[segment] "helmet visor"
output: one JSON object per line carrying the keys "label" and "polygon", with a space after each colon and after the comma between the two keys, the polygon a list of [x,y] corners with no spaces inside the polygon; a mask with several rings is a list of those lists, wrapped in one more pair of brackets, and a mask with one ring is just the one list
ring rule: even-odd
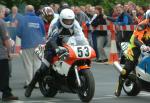
{"label": "helmet visor", "polygon": [[62,22],[67,25],[72,25],[74,21],[74,19],[63,19]]}

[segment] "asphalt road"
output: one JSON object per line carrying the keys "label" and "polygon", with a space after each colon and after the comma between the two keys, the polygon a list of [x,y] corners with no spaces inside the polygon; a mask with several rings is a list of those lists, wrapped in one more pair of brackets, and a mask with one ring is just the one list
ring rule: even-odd
{"label": "asphalt road", "polygon": [[[118,75],[119,75],[117,71],[114,69],[112,65],[102,64],[97,63],[93,63],[92,69],[91,70],[93,73],[95,80],[96,85],[95,89],[95,94],[91,103],[149,103],[150,99],[150,93],[146,92],[141,92],[139,95],[135,97],[131,97],[127,96],[123,91],[122,94],[119,98],[118,98],[114,96],[114,92]],[[10,86],[12,87],[13,91],[14,94],[18,96],[20,100],[16,101],[8,102],[11,103],[81,103],[81,102],[76,94],[64,93],[58,93],[55,98],[44,98],[39,89],[35,89],[33,92],[31,97],[30,98],[26,98],[24,95],[24,88],[23,88],[25,81],[25,72],[23,67],[22,66],[22,62],[21,60],[17,58],[12,61],[13,65],[12,66],[12,76],[10,80]]]}

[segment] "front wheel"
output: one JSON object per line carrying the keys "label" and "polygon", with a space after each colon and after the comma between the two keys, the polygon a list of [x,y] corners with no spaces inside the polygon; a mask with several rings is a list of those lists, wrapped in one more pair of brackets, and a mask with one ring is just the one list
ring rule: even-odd
{"label": "front wheel", "polygon": [[126,78],[123,85],[123,89],[128,96],[137,96],[139,93],[141,89],[140,83],[139,82],[136,76],[137,75],[131,74],[127,77],[127,80]]}
{"label": "front wheel", "polygon": [[87,102],[91,101],[94,95],[95,91],[95,83],[93,75],[91,71],[89,70],[91,69],[85,69],[87,70],[83,70],[79,71],[79,75],[81,82],[81,87],[79,89],[78,95],[81,101],[83,102]]}

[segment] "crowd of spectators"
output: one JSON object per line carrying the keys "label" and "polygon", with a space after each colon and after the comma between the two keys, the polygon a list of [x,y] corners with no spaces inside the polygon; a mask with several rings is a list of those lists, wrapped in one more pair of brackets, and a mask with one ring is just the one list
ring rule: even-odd
{"label": "crowd of spectators", "polygon": [[[103,12],[105,11],[101,5],[93,6],[89,4],[88,4],[84,6],[83,5],[79,6],[73,5],[71,6],[66,3],[58,4],[53,3],[48,5],[43,5],[36,11],[35,12],[37,16],[40,16],[41,10],[44,6],[48,6],[52,8],[55,15],[59,15],[59,12],[62,7],[70,7],[74,12],[76,16],[76,18],[80,25],[82,26],[83,22],[89,25],[86,26],[88,26],[91,24],[88,24],[94,15],[94,14],[98,14],[98,16],[97,16],[92,24],[92,26],[97,27],[95,26],[101,25],[108,25],[108,22],[106,21],[111,21],[115,24],[117,29],[116,34],[117,47],[119,54],[120,52],[120,42],[125,41],[129,41],[131,34],[132,36],[132,31],[120,31],[119,29],[119,25],[125,25],[138,24],[143,18],[144,14],[147,9],[150,9],[150,5],[149,7],[143,7],[139,6],[134,3],[130,1],[123,4],[117,4],[114,6],[112,11],[106,14]],[[105,56],[104,47],[108,45],[111,42],[107,42],[110,40],[110,33],[107,31],[91,31],[89,30],[88,38],[89,42],[93,47],[96,50],[97,56],[96,62],[107,62],[108,60],[107,56]],[[9,21],[13,27],[16,25],[17,21],[20,17],[21,14],[18,13],[18,9],[15,5],[13,8],[12,6],[12,13],[10,12],[11,10],[7,9],[7,11],[5,21],[7,22]],[[15,39],[16,32],[15,32],[14,28],[9,28],[10,33],[12,38]],[[100,37],[106,37],[105,38],[102,44],[101,41],[99,38]],[[48,27],[47,25],[46,28],[46,32],[48,32]],[[12,25],[13,23],[14,25],[14,26]],[[54,16],[57,17],[59,16]],[[12,17],[11,19],[9,18]]]}
{"label": "crowd of spectators", "polygon": [[[88,4],[84,6],[77,6],[73,5],[71,6],[66,3],[58,4],[53,3],[49,5],[42,5],[40,9],[39,7],[39,10],[35,11],[36,15],[41,17],[44,20],[41,15],[40,16],[41,11],[44,6],[50,6],[55,14],[54,18],[59,16],[59,11],[64,7],[70,7],[74,12],[76,16],[76,19],[82,27],[84,22],[85,24],[86,22],[87,26],[92,25],[90,26],[96,27],[99,25],[109,25],[108,22],[108,21],[112,21],[116,26],[116,38],[117,48],[120,56],[120,51],[121,49],[120,44],[122,41],[126,41],[128,42],[132,34],[132,31],[121,31],[119,28],[120,25],[129,25],[133,24],[136,25],[144,18],[144,14],[148,8],[149,9],[150,9],[150,5],[149,7],[143,7],[139,6],[134,3],[130,1],[123,4],[117,4],[114,6],[112,11],[106,14],[105,15],[105,10],[101,5],[93,6],[89,4]],[[109,31],[99,31],[95,30],[93,31],[89,30],[88,37],[89,42],[93,47],[95,50],[97,54],[97,58],[96,61],[99,62],[106,62],[109,60],[108,59],[104,50],[104,47],[108,45],[109,45],[110,37],[111,37]],[[15,41],[16,32],[15,28],[22,14],[18,13],[19,10],[18,9],[15,5],[14,7],[13,5],[12,10],[6,9],[7,13],[6,12],[6,17],[3,19],[8,23],[9,21],[11,28],[8,28],[9,32],[10,30],[10,35]],[[46,26],[45,25],[47,34],[48,32],[49,24],[49,22],[47,26],[45,21],[44,21]],[[92,17],[96,14],[97,14],[97,17],[92,22],[91,21]],[[89,25],[89,23],[90,21],[91,23]]]}

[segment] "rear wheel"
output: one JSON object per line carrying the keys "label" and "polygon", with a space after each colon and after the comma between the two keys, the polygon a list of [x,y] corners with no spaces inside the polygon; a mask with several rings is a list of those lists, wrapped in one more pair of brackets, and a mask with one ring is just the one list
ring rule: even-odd
{"label": "rear wheel", "polygon": [[44,76],[39,82],[39,86],[40,90],[43,95],[43,96],[48,97],[54,97],[57,93],[58,90],[48,82],[47,82],[50,78],[50,76]]}
{"label": "rear wheel", "polygon": [[140,83],[139,82],[136,76],[137,75],[131,74],[130,74],[126,80],[125,80],[123,85],[123,89],[128,96],[137,96],[139,93],[141,89]]}
{"label": "rear wheel", "polygon": [[91,71],[89,70],[91,69],[85,69],[87,70],[83,70],[79,71],[79,75],[81,82],[81,88],[80,86],[78,95],[81,101],[83,102],[87,102],[91,101],[94,95],[95,91],[95,83],[93,75]]}

